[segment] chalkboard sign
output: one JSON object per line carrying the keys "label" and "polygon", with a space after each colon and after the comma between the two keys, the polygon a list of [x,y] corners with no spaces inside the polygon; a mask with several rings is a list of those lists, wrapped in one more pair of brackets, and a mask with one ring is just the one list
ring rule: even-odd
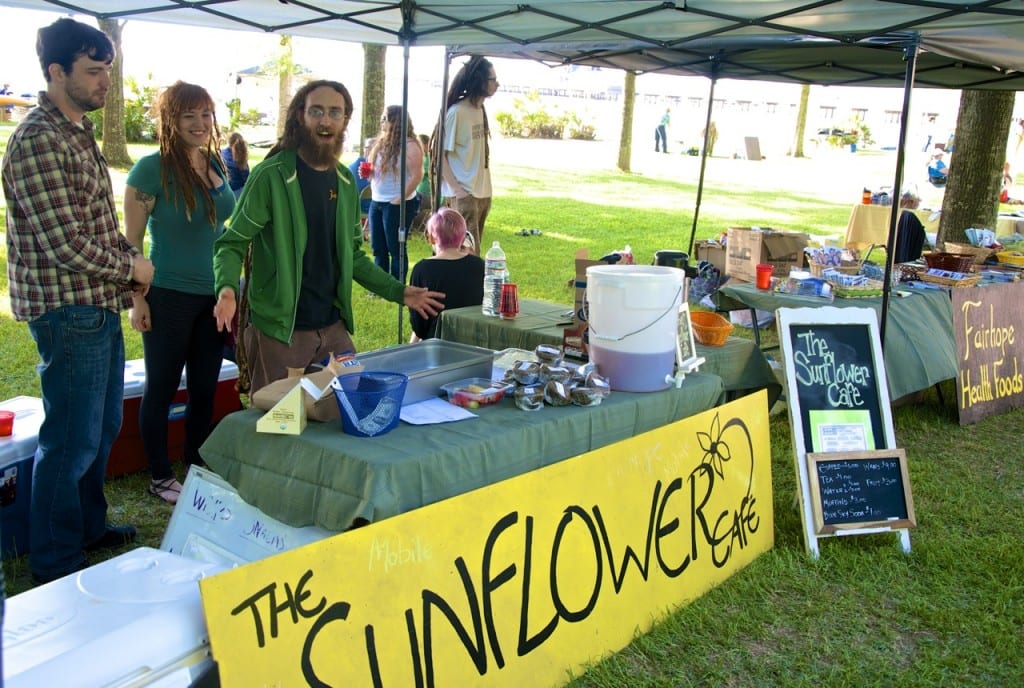
{"label": "chalkboard sign", "polygon": [[874,451],[850,452],[811,453],[807,457],[816,531],[820,534],[833,533],[842,528],[867,528],[880,527],[893,528],[912,527],[916,525],[910,489],[905,452],[901,448]]}
{"label": "chalkboard sign", "polygon": [[879,389],[879,368],[884,372],[884,366],[873,359],[869,329],[862,324],[793,324],[787,335],[792,342],[793,364],[805,452],[827,451],[827,437],[822,434],[829,431],[822,425],[847,425],[858,416],[847,411],[859,411],[865,428],[864,446],[851,448],[868,449],[886,447]]}
{"label": "chalkboard sign", "polygon": [[818,538],[865,532],[898,531],[903,551],[911,551],[907,527],[912,522],[905,462],[892,462],[903,453],[896,448],[885,367],[878,330],[878,316],[872,308],[778,308],[779,339],[783,355],[795,459],[800,485],[799,493],[806,546],[812,556],[818,556]]}

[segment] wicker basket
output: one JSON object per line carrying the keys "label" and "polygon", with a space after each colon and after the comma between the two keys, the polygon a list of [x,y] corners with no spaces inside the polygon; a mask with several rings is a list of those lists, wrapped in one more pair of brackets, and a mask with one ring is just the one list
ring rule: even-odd
{"label": "wicker basket", "polygon": [[972,255],[975,264],[982,264],[997,252],[997,249],[946,241],[944,245],[946,252],[951,254]]}
{"label": "wicker basket", "polygon": [[834,265],[827,265],[810,261],[808,265],[810,273],[816,277],[823,277],[823,270],[832,269],[844,274],[855,275],[859,273],[860,267],[860,263],[846,264],[838,266]]}
{"label": "wicker basket", "polygon": [[831,281],[834,296],[838,298],[863,298],[878,297],[882,295],[884,283],[878,280],[868,279],[864,284],[856,285],[842,285]]}
{"label": "wicker basket", "polygon": [[999,263],[1012,265],[1018,267],[1024,267],[1024,253],[1017,251],[1002,251],[995,254]]}
{"label": "wicker basket", "polygon": [[940,275],[935,275],[925,272],[920,275],[919,279],[922,281],[951,288],[963,288],[972,287],[978,284],[982,280],[982,275],[978,274],[974,274],[960,279],[956,279]]}
{"label": "wicker basket", "polygon": [[971,272],[974,262],[974,255],[969,255],[941,252],[923,253],[923,257],[929,269],[937,269],[954,272],[966,273]]}
{"label": "wicker basket", "polygon": [[690,319],[695,339],[701,344],[707,346],[720,346],[724,345],[734,327],[730,321],[715,312],[709,311],[690,311]]}

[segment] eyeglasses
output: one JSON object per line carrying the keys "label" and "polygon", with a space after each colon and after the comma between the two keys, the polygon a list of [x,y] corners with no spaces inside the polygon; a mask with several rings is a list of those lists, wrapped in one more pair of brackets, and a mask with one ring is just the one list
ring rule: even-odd
{"label": "eyeglasses", "polygon": [[488,77],[487,81],[490,82],[498,82],[497,77]]}
{"label": "eyeglasses", "polygon": [[325,114],[335,121],[340,121],[346,118],[346,112],[341,108],[331,108],[327,110],[320,106],[312,106],[306,109],[306,115],[314,119],[321,119]]}

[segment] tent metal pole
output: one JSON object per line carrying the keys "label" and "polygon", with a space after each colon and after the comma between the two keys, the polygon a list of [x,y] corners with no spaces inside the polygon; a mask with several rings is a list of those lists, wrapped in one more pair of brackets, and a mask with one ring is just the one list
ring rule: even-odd
{"label": "tent metal pole", "polygon": [[447,106],[447,95],[450,79],[450,67],[454,54],[446,49],[443,71],[441,103],[433,148],[430,152],[431,157],[430,166],[433,174],[432,195],[433,209],[440,209],[442,200],[441,187],[441,177],[443,142],[445,133],[444,128]]}
{"label": "tent metal pole", "polygon": [[900,204],[908,122],[919,47],[917,42],[904,49],[906,62],[904,95],[897,151],[896,166],[893,185],[893,201],[890,212],[889,227],[886,245],[885,268],[883,276],[883,289],[880,319],[880,343],[884,350],[888,309],[891,287],[891,277],[897,233],[898,221],[902,211]]}
{"label": "tent metal pole", "polygon": [[[399,205],[399,225],[398,230],[399,256],[399,273],[403,282],[407,279],[407,264],[408,260],[406,228],[406,201],[404,197],[407,174],[407,147],[408,131],[409,73],[410,46],[407,38],[403,38],[403,68],[401,136],[399,169],[400,189],[401,199]],[[399,302],[397,310],[397,344],[402,345],[404,338],[403,328],[404,320],[404,304]]]}
{"label": "tent metal pole", "polygon": [[687,251],[687,256],[692,256],[700,209],[703,192],[710,128],[714,99],[714,93],[717,80],[718,64],[716,60],[713,64],[709,90],[709,102],[707,107],[698,184],[691,230]]}

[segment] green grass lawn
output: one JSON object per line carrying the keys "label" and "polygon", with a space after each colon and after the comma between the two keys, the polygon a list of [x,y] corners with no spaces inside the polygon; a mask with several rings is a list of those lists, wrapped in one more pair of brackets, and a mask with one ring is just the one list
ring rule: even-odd
{"label": "green grass lawn", "polygon": [[[933,388],[915,404],[893,409],[898,445],[906,448],[918,527],[911,531],[912,554],[903,555],[891,534],[824,539],[821,558],[812,562],[804,552],[800,516],[793,504],[796,485],[788,415],[772,415],[771,433],[776,545],[750,566],[689,605],[669,614],[654,630],[570,682],[577,687],[792,686],[1014,686],[1024,680],[1024,555],[1020,552],[1024,522],[1024,466],[1016,443],[1024,434],[1024,410],[1015,410],[962,429],[957,422],[952,381],[943,384],[943,404]],[[521,297],[572,302],[573,254],[582,247],[596,256],[629,244],[639,263],[650,263],[656,250],[687,248],[696,192],[696,177],[678,172],[690,161],[671,155],[669,173],[626,174],[601,167],[561,170],[494,154],[495,204],[485,237],[501,241]],[[726,171],[740,171],[740,161],[712,160],[696,238],[712,237],[732,225],[761,225],[830,235],[845,227],[852,202],[823,200],[820,194],[792,190],[794,181],[785,174],[765,175],[759,185],[737,185]],[[158,547],[172,509],[144,494],[146,475],[111,480],[108,492],[113,520],[140,526],[140,544]],[[40,393],[35,373],[35,348],[24,324],[12,322],[8,312],[0,315],[0,336],[4,343],[4,366],[0,378],[0,398]],[[409,338],[404,312],[400,336],[397,306],[356,294],[356,342],[361,351],[392,345]],[[20,558],[4,562],[10,594],[28,588],[27,561]],[[138,335],[125,328],[129,358],[142,356]],[[426,243],[416,237],[408,243],[412,262],[427,255]],[[817,161],[789,161],[786,169],[799,168],[814,177]],[[541,236],[517,236],[521,228],[540,228]],[[834,171],[821,168],[821,178],[835,184]],[[552,156],[567,155],[560,144],[552,144]]]}

